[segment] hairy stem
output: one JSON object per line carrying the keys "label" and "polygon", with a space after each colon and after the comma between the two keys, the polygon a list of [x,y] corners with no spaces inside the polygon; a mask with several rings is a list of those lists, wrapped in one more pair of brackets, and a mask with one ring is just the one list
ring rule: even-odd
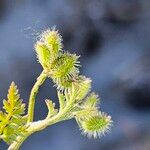
{"label": "hairy stem", "polygon": [[57,115],[51,118],[46,119],[30,123],[29,124],[29,128],[27,130],[26,136],[25,134],[23,137],[19,137],[18,136],[17,141],[13,142],[9,147],[8,150],[19,150],[20,147],[26,138],[32,134],[38,131],[40,131],[51,125],[52,125],[63,120],[68,120],[68,118],[66,118],[66,114],[68,114],[72,108],[74,103],[74,101],[72,101],[63,109],[65,110],[60,111]]}
{"label": "hairy stem", "polygon": [[8,150],[19,150],[20,147],[24,141],[29,135],[27,135],[23,137],[18,137],[16,142],[15,140],[9,147]]}
{"label": "hairy stem", "polygon": [[44,70],[37,79],[37,80],[32,89],[30,95],[28,109],[28,122],[32,122],[33,121],[34,113],[35,98],[38,92],[40,86],[42,85],[46,78],[47,77],[45,73],[44,74]]}

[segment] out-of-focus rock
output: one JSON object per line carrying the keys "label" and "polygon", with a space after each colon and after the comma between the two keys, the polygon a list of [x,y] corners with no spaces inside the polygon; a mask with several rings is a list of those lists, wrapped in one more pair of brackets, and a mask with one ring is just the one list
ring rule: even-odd
{"label": "out-of-focus rock", "polygon": [[2,18],[4,14],[6,6],[6,1],[4,0],[0,0],[0,18]]}
{"label": "out-of-focus rock", "polygon": [[124,94],[125,94],[125,98],[128,103],[132,106],[138,110],[141,109],[143,110],[150,109],[150,58],[150,53],[148,53],[138,58],[131,64],[130,64],[126,67],[124,69],[120,74],[120,78],[119,83],[120,81],[120,87],[121,87]]}
{"label": "out-of-focus rock", "polygon": [[109,22],[113,24],[124,25],[122,26],[127,25],[127,26],[133,23],[139,19],[141,15],[142,9],[142,7],[140,1],[136,0],[137,1],[133,0],[135,1],[132,0],[128,1],[124,0],[120,1],[121,0],[116,0],[114,1],[112,2],[114,3],[111,3],[107,1],[106,4],[106,11],[104,19]]}

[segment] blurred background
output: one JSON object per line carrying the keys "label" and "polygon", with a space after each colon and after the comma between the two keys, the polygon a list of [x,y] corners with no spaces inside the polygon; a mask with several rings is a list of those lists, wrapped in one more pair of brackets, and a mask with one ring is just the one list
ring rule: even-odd
{"label": "blurred background", "polygon": [[[64,40],[64,49],[76,53],[82,56],[80,60],[82,65],[81,73],[93,79],[93,90],[100,94],[101,100],[101,109],[111,115],[114,122],[111,133],[105,136],[100,139],[92,140],[82,136],[76,123],[74,120],[63,122],[50,127],[43,131],[33,135],[27,139],[21,148],[21,150],[94,150],[150,150],[150,0],[71,0],[0,0],[0,99],[1,97],[0,106],[2,106],[2,99],[6,98],[7,90],[12,80],[16,82],[20,90],[21,97],[27,102],[31,88],[43,68],[37,63],[33,45],[37,37],[41,31],[55,25],[62,35]],[[44,99],[49,98],[53,99],[58,104],[56,96],[56,92],[51,81],[47,80],[44,86],[41,88],[36,101],[36,120],[44,118],[47,111],[44,103]],[[7,146],[4,142],[0,141],[0,150],[6,150]]]}

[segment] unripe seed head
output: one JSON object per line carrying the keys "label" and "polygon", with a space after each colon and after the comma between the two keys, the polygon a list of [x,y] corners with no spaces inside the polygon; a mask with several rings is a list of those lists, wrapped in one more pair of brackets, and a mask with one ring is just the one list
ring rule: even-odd
{"label": "unripe seed head", "polygon": [[81,122],[81,129],[82,129],[84,134],[88,136],[89,138],[94,137],[94,138],[101,137],[101,135],[105,134],[105,133],[109,132],[111,124],[112,124],[111,117],[106,115],[107,114],[101,113],[88,119]]}
{"label": "unripe seed head", "polygon": [[58,54],[60,50],[61,52],[62,46],[62,38],[60,34],[57,32],[59,31],[54,29],[56,28],[51,28],[53,29],[48,29],[42,33],[40,37],[40,41],[44,43],[50,51],[50,52],[52,55],[52,56],[56,57]]}
{"label": "unripe seed head", "polygon": [[41,42],[38,41],[35,45],[35,48],[37,55],[39,63],[44,67],[42,68],[48,68],[50,60],[51,54],[50,56],[50,52],[46,46],[46,45]]}

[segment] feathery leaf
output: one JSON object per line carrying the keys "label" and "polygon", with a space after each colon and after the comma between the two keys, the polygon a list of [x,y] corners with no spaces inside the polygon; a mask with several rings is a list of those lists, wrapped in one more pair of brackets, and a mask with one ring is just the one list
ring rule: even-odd
{"label": "feathery leaf", "polygon": [[65,96],[59,91],[57,92],[58,96],[60,108],[60,112],[63,108],[64,110],[64,108],[66,105]]}
{"label": "feathery leaf", "polygon": [[47,106],[48,110],[48,113],[47,118],[49,118],[57,114],[58,110],[56,109],[55,108],[55,102],[54,104],[51,100],[47,99],[46,98],[45,102]]}
{"label": "feathery leaf", "polygon": [[19,132],[20,133],[25,132],[25,128],[24,125],[26,121],[26,118],[22,116],[24,114],[25,108],[25,104],[23,104],[18,93],[18,91],[17,87],[14,82],[12,82],[8,91],[7,100],[3,100],[3,106],[4,112],[1,111],[0,114],[0,136],[4,138],[2,139],[8,143],[12,143],[17,136]]}

